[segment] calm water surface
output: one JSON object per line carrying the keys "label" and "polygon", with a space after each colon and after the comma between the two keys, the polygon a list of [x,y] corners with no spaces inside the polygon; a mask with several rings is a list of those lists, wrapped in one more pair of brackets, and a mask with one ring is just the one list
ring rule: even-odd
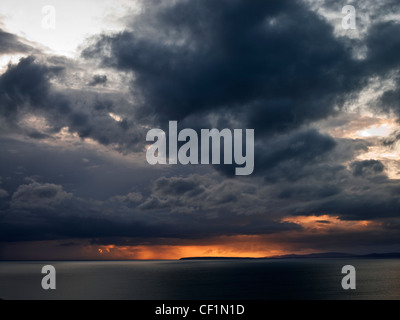
{"label": "calm water surface", "polygon": [[[127,261],[47,262],[0,262],[0,299],[128,299],[137,300],[194,299],[314,299],[400,299],[400,259],[315,259],[293,260],[231,260],[162,261]],[[341,286],[341,268],[349,263],[357,269],[357,290],[343,290]],[[41,267],[48,264],[54,265],[57,272],[56,282],[57,286],[56,290],[43,290],[41,286]]]}

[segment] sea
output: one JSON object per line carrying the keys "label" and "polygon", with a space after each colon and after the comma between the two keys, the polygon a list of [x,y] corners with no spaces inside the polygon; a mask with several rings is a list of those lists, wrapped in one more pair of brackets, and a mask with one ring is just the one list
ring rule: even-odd
{"label": "sea", "polygon": [[[347,259],[339,258],[323,259],[260,259],[238,260],[165,260],[131,261],[0,261],[0,299],[7,300],[218,300],[382,300],[400,300],[400,259],[365,259],[357,258]],[[346,265],[353,265],[356,271],[356,289],[343,290],[342,285],[342,268]],[[53,265],[56,271],[56,289],[44,290],[41,284],[44,276],[41,272],[44,265]]]}

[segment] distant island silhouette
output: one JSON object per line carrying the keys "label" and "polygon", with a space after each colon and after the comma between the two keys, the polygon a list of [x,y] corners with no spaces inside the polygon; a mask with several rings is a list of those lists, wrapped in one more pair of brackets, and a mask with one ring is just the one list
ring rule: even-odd
{"label": "distant island silhouette", "polygon": [[184,257],[178,260],[238,260],[273,259],[297,259],[334,258],[359,258],[382,259],[400,259],[400,252],[386,253],[357,254],[353,254],[337,252],[329,252],[325,253],[315,253],[302,255],[292,254],[275,256],[267,257],[256,258],[248,257],[201,257]]}

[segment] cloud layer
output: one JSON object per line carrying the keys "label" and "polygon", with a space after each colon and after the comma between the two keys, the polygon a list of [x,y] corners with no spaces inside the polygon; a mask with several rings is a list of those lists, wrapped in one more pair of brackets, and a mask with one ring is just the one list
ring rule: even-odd
{"label": "cloud layer", "polygon": [[[338,30],[341,20],[323,12],[335,12],[337,4],[330,1],[243,1],[183,0],[179,1],[144,1],[141,11],[121,17],[125,25],[124,31],[99,33],[87,39],[77,57],[73,59],[46,53],[13,34],[0,30],[0,54],[24,54],[18,63],[10,64],[0,76],[0,211],[0,241],[6,244],[35,241],[59,241],[107,246],[216,244],[225,242],[227,237],[249,237],[262,246],[283,247],[287,250],[334,250],[355,251],[369,246],[382,250],[399,247],[400,182],[389,175],[399,158],[387,161],[380,155],[395,150],[399,136],[397,128],[383,138],[356,135],[366,125],[364,119],[368,113],[371,124],[378,119],[399,120],[400,75],[399,40],[400,23],[390,15],[393,1],[354,3],[360,10],[359,31],[348,34]],[[255,172],[249,178],[234,177],[234,166],[150,166],[145,163],[146,131],[151,128],[165,128],[170,120],[178,120],[180,128],[255,128]],[[347,136],[336,132],[350,132]]]}

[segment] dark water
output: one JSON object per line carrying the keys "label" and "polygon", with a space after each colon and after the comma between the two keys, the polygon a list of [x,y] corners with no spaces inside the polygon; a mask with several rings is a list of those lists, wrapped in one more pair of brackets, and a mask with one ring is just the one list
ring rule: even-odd
{"label": "dark water", "polygon": [[[0,262],[0,299],[137,299],[142,300],[187,299],[256,299],[400,299],[400,259],[307,259],[305,260],[243,260],[225,261],[221,260],[211,261],[146,261],[72,262]],[[342,275],[341,270],[343,266],[350,264],[356,268],[357,290],[343,290],[341,286]],[[56,290],[43,290],[41,286],[42,275],[41,268],[49,263],[56,268]]]}

